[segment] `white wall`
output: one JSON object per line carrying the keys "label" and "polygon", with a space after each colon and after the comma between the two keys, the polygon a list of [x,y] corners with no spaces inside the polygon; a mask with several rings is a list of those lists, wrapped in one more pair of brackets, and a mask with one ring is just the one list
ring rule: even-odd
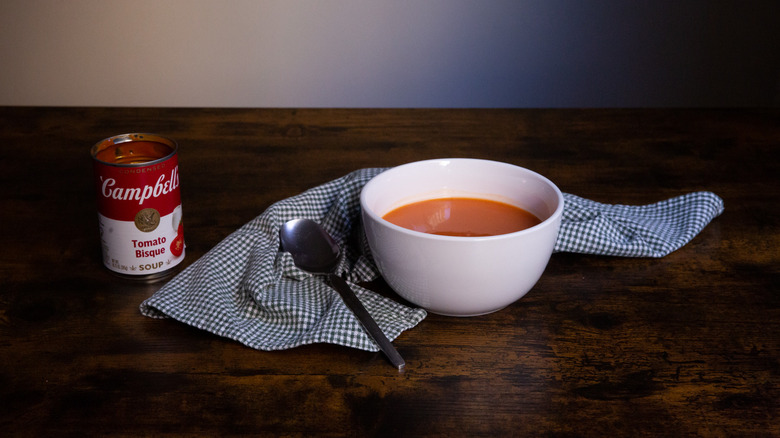
{"label": "white wall", "polygon": [[0,0],[0,105],[179,106],[240,107],[446,107],[777,106],[780,102],[780,1],[638,0],[202,0]]}

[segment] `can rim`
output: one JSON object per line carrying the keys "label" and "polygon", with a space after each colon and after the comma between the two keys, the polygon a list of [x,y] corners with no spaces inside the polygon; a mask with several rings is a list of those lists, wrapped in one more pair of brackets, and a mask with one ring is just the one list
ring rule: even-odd
{"label": "can rim", "polygon": [[[165,161],[178,153],[178,144],[170,138],[156,134],[150,133],[128,133],[126,134],[121,134],[109,137],[102,140],[93,145],[90,151],[92,157],[95,161],[108,166],[121,167],[141,167],[151,165]],[[97,153],[104,150],[109,146],[136,141],[150,141],[164,144],[172,148],[172,152],[166,156],[141,163],[113,163],[101,160],[96,157]]]}

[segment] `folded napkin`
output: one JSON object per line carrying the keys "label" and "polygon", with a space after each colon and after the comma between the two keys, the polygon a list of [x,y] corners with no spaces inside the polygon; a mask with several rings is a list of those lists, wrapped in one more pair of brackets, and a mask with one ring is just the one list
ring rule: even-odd
{"label": "folded napkin", "polygon": [[[140,305],[141,314],[155,318],[170,318],[239,342],[258,350],[280,350],[313,343],[331,343],[371,351],[380,350],[336,293],[320,277],[299,270],[288,253],[281,252],[278,233],[281,225],[291,219],[306,218],[319,222],[340,245],[345,254],[336,272],[346,279],[360,300],[391,341],[427,316],[425,310],[406,306],[357,285],[378,278],[380,274],[373,263],[361,228],[359,197],[362,187],[373,177],[386,169],[373,168],[360,170],[271,205],[266,211],[237,230],[180,273]],[[623,256],[660,257],[684,245],[724,209],[722,200],[710,192],[696,192],[651,205],[641,206],[608,205],[566,194],[561,229],[554,251]]]}

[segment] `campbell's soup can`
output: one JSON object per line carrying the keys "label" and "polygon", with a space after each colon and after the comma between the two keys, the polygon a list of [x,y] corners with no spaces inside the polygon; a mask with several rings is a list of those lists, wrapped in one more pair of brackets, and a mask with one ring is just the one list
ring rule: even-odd
{"label": "campbell's soup can", "polygon": [[159,135],[143,133],[133,133],[114,136],[103,140],[94,145],[91,150],[93,160],[98,209],[99,229],[104,264],[110,270],[123,277],[149,281],[154,281],[167,277],[184,258],[185,252],[180,191],[179,187],[178,146],[173,140]]}

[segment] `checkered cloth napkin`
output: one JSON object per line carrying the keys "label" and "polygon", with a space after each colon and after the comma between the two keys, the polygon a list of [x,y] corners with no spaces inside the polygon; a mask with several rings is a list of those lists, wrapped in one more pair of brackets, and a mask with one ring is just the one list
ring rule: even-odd
{"label": "checkered cloth napkin", "polygon": [[[337,270],[347,281],[389,339],[394,339],[420,322],[427,315],[423,309],[408,307],[357,285],[378,278],[379,274],[372,261],[360,225],[359,193],[365,184],[384,169],[375,168],[355,171],[343,177],[274,204],[260,215],[227,237],[141,304],[141,314],[155,318],[171,318],[261,350],[280,350],[313,343],[331,343],[371,351],[380,350],[340,298],[320,277],[299,270],[288,253],[281,252],[278,234],[281,225],[291,219],[308,218],[321,223],[340,245],[345,254]],[[601,204],[566,193],[562,224],[554,251],[636,257],[660,257],[684,245],[724,209],[722,200],[710,192],[697,192],[650,205],[632,206]]]}

